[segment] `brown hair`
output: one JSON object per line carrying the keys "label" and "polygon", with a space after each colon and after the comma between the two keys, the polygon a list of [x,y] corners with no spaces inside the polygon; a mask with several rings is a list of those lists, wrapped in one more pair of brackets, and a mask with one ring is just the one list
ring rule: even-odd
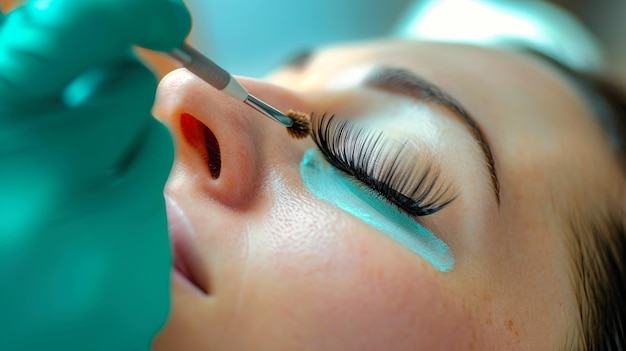
{"label": "brown hair", "polygon": [[[592,206],[578,207],[567,205],[566,221],[569,225],[571,234],[569,243],[573,275],[574,294],[577,300],[578,319],[574,322],[578,327],[575,333],[568,334],[563,350],[614,351],[626,350],[626,195],[613,193],[607,190],[607,194],[594,194],[595,201]],[[579,72],[542,53],[524,48],[522,51],[530,52],[534,56],[542,58],[566,76],[581,91],[607,138],[608,148],[621,168],[622,178],[626,183],[626,91],[615,83],[598,74]]]}
{"label": "brown hair", "polygon": [[[576,293],[579,316],[579,328],[577,340],[573,340],[571,349],[590,350],[626,350],[626,205],[623,193],[616,201],[610,200],[598,208],[586,209],[588,213],[570,213],[570,226],[573,234],[572,259],[574,267]],[[626,93],[616,85],[596,76],[571,72],[586,91],[597,118],[607,136],[610,149],[621,166],[623,179],[626,179]]]}

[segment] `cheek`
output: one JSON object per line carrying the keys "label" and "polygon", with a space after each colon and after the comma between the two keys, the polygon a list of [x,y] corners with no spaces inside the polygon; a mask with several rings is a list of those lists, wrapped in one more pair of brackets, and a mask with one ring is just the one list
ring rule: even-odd
{"label": "cheek", "polygon": [[480,344],[470,315],[463,306],[462,300],[439,284],[439,274],[417,256],[387,237],[344,213],[314,199],[306,200],[298,199],[275,206],[263,223],[250,237],[250,251],[255,253],[248,263],[247,291],[242,298],[250,313],[241,316],[240,326],[244,325],[267,337],[275,336],[279,344],[294,340],[317,349],[368,350],[470,349]]}

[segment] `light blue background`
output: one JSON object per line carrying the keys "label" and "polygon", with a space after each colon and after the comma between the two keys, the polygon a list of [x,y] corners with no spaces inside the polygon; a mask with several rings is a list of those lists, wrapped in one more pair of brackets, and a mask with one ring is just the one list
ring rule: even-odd
{"label": "light blue background", "polygon": [[190,40],[194,46],[233,74],[260,77],[301,50],[330,43],[384,36],[390,32],[404,11],[413,1],[409,0],[293,0],[184,0],[194,16],[194,34]]}

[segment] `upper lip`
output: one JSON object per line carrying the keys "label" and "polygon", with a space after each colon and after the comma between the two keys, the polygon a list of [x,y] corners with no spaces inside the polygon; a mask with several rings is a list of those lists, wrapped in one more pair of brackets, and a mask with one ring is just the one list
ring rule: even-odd
{"label": "upper lip", "polygon": [[193,229],[187,217],[182,209],[174,199],[170,196],[166,195],[167,214],[170,234],[170,239],[174,258],[173,263],[174,269],[184,277],[201,292],[208,295],[210,286],[209,285],[208,275],[204,267],[201,254],[196,245],[195,234]]}

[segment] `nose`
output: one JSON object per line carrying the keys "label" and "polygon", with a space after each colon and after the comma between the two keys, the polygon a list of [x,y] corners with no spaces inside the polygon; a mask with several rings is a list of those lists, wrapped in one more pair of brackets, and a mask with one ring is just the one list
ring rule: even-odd
{"label": "nose", "polygon": [[[187,182],[193,182],[212,197],[229,207],[241,207],[249,205],[257,194],[267,173],[279,162],[298,162],[304,148],[298,144],[303,142],[290,139],[287,129],[239,101],[215,89],[185,69],[178,69],[165,76],[160,83],[153,112],[156,117],[168,126],[173,136],[176,150],[176,159],[173,172],[183,174]],[[261,81],[242,78],[237,78],[250,93],[281,111],[290,109],[308,111],[307,103],[292,91]]]}

